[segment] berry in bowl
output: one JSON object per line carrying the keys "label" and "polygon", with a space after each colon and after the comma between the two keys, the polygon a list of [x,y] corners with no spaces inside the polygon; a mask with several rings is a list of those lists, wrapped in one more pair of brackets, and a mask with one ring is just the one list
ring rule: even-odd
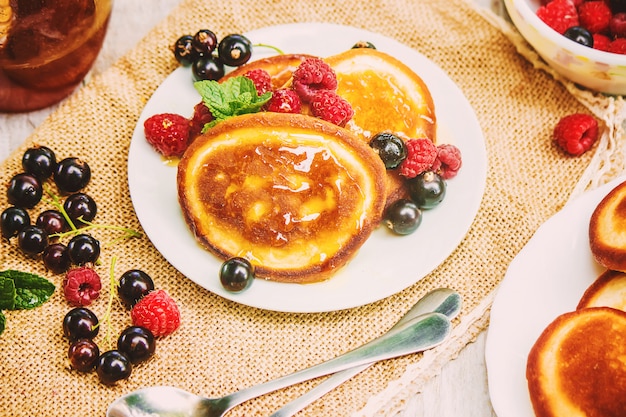
{"label": "berry in bowl", "polygon": [[622,0],[504,0],[507,11],[511,19],[521,34],[543,59],[560,75],[584,88],[597,92],[614,95],[626,95],[626,3]]}

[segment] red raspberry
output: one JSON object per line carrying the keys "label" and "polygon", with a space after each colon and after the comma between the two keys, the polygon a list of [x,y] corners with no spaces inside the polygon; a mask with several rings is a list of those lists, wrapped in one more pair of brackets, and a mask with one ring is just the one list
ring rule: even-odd
{"label": "red raspberry", "polygon": [[567,153],[574,156],[578,156],[590,149],[597,139],[598,135],[598,123],[596,119],[590,115],[577,113],[563,117],[556,125],[553,134],[553,140]]}
{"label": "red raspberry", "polygon": [[80,267],[68,270],[62,284],[65,298],[72,306],[89,306],[93,301],[99,297],[101,286],[101,280],[98,274],[92,268],[86,267]]}
{"label": "red raspberry", "polygon": [[252,80],[255,85],[257,92],[259,96],[265,93],[265,92],[272,91],[272,82],[270,74],[265,70],[260,68],[251,70],[245,73],[244,76]]}
{"label": "red raspberry", "polygon": [[294,90],[281,88],[274,91],[270,99],[265,106],[265,110],[270,112],[287,113],[301,113],[301,102],[300,98]]}
{"label": "red raspberry", "polygon": [[318,58],[306,58],[296,69],[293,73],[293,88],[298,94],[303,102],[309,102],[318,90],[335,90],[337,87],[337,79],[334,70],[325,62]]}
{"label": "red raspberry", "polygon": [[456,176],[462,165],[461,151],[457,147],[451,144],[442,144],[437,147],[437,157],[430,170],[437,172],[443,179],[449,179]]}
{"label": "red raspberry", "polygon": [[567,29],[573,26],[578,26],[579,24],[578,14],[575,5],[569,0],[554,0],[544,6],[539,7],[536,13],[536,15],[550,27],[561,34],[564,34]]}
{"label": "red raspberry", "polygon": [[180,115],[171,113],[163,113],[161,114],[153,115],[144,122],[144,131],[147,141],[159,152],[166,157],[182,155],[188,145],[190,126],[189,120]]}
{"label": "red raspberry", "polygon": [[407,149],[407,156],[400,166],[400,174],[408,178],[413,178],[426,171],[431,169],[436,160],[438,153],[438,149],[430,139],[424,138],[420,138],[416,139],[410,139],[405,142]]}
{"label": "red raspberry", "polygon": [[166,336],[174,332],[180,325],[180,313],[176,303],[164,290],[156,290],[149,293],[139,300],[131,310],[131,317],[133,325],[145,327],[152,332],[155,337]]}
{"label": "red raspberry", "polygon": [[348,102],[333,91],[327,90],[318,90],[313,96],[310,103],[311,112],[314,116],[342,127],[351,119],[354,114],[354,112],[351,106]]}
{"label": "red raspberry", "polygon": [[626,54],[626,38],[617,38],[610,42],[610,43],[608,47],[608,52],[614,53],[617,54]]}
{"label": "red raspberry", "polygon": [[626,37],[626,13],[621,12],[615,14],[612,18],[609,25],[611,34],[615,37]]}
{"label": "red raspberry", "polygon": [[579,24],[588,30],[592,33],[599,33],[604,32],[608,29],[612,17],[612,13],[608,5],[603,0],[596,0],[592,1],[587,1],[582,3],[578,8]]}
{"label": "red raspberry", "polygon": [[201,134],[205,124],[209,123],[213,120],[213,116],[208,107],[202,102],[200,102],[194,106],[194,113],[190,122],[189,135],[188,143],[191,143],[197,137]]}
{"label": "red raspberry", "polygon": [[593,36],[593,48],[598,50],[607,51],[608,51],[611,41],[609,37],[601,34],[595,33],[591,36]]}

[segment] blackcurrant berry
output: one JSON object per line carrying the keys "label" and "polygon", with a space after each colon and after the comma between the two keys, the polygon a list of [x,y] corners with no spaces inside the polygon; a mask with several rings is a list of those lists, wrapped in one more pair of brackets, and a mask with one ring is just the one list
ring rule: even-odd
{"label": "blackcurrant berry", "polygon": [[118,288],[118,295],[122,302],[127,308],[131,308],[144,296],[155,288],[153,281],[149,275],[141,270],[134,269],[125,272],[120,278]]}
{"label": "blackcurrant berry", "polygon": [[92,339],[96,337],[99,331],[99,321],[96,315],[90,310],[84,307],[76,307],[69,311],[65,316],[63,320],[63,334],[71,341],[75,341],[79,339]]}
{"label": "blackcurrant berry", "polygon": [[98,346],[93,340],[87,339],[79,339],[71,344],[68,350],[68,357],[71,367],[81,372],[91,372],[95,367],[100,355]]}
{"label": "blackcurrant berry", "polygon": [[62,213],[57,210],[52,209],[41,212],[35,221],[35,225],[44,230],[48,235],[67,232],[70,228],[68,224]]}
{"label": "blackcurrant berry", "polygon": [[198,81],[207,80],[211,80],[216,81],[220,79],[224,76],[225,70],[223,64],[215,58],[211,56],[204,56],[192,63],[192,72],[194,80]]}
{"label": "blackcurrant berry", "polygon": [[393,203],[386,209],[384,219],[387,227],[395,233],[401,235],[405,235],[413,233],[418,228],[421,223],[422,218],[422,214],[417,204],[410,200],[406,199],[400,199]]}
{"label": "blackcurrant berry", "polygon": [[53,175],[54,181],[60,191],[64,193],[74,193],[84,188],[89,183],[91,176],[91,171],[89,165],[80,159],[75,157],[70,157],[64,159],[58,163]]}
{"label": "blackcurrant berry", "polygon": [[406,159],[407,153],[406,145],[402,139],[396,135],[385,132],[384,133],[380,133],[373,136],[369,143],[370,147],[378,154],[387,169],[393,169],[397,167]]}
{"label": "blackcurrant berry", "polygon": [[125,354],[117,350],[111,350],[103,353],[99,358],[96,364],[96,372],[101,383],[107,385],[111,385],[121,380],[126,379],[131,375],[132,367],[130,360]]}
{"label": "blackcurrant berry", "polygon": [[254,276],[254,268],[246,258],[234,257],[225,261],[220,268],[219,275],[222,286],[227,290],[231,292],[240,292],[248,288],[252,283]]}
{"label": "blackcurrant berry", "polygon": [[220,60],[224,65],[233,66],[239,66],[245,64],[250,59],[252,52],[252,44],[248,38],[239,34],[231,34],[224,37],[220,42],[218,46],[218,56]]}
{"label": "blackcurrant berry", "polygon": [[407,186],[411,199],[422,209],[429,209],[433,208],[442,202],[446,193],[446,184],[444,179],[438,174],[432,171],[427,171],[411,179],[407,180]]}
{"label": "blackcurrant berry", "polygon": [[34,176],[41,180],[45,180],[51,176],[56,166],[56,157],[54,152],[50,148],[43,146],[35,146],[35,147],[27,149],[22,156],[22,166],[25,172]]}
{"label": "blackcurrant berry", "polygon": [[128,357],[132,364],[136,364],[147,360],[154,354],[156,346],[155,338],[151,331],[143,327],[137,326],[131,326],[122,331],[117,342],[117,349]]}
{"label": "blackcurrant berry", "polygon": [[29,209],[34,207],[41,200],[43,193],[43,188],[41,182],[33,175],[25,173],[20,173],[11,178],[7,191],[7,195],[9,203],[16,206]]}
{"label": "blackcurrant berry", "polygon": [[185,66],[189,66],[198,59],[199,55],[198,51],[194,48],[193,43],[193,36],[189,35],[183,35],[176,41],[173,47],[173,52],[176,59],[181,65]]}
{"label": "blackcurrant berry", "polygon": [[371,42],[367,41],[358,41],[352,46],[352,50],[353,49],[363,48],[376,49],[375,45]]}
{"label": "blackcurrant berry", "polygon": [[97,211],[97,205],[94,199],[85,193],[76,193],[67,197],[64,203],[64,209],[76,227],[81,227],[87,224],[84,222],[90,222],[95,218]]}
{"label": "blackcurrant berry", "polygon": [[193,46],[198,53],[204,56],[208,56],[211,55],[217,46],[218,42],[217,37],[213,31],[206,29],[200,29],[192,38]]}
{"label": "blackcurrant berry", "polygon": [[30,224],[30,217],[27,211],[19,207],[10,207],[5,209],[0,216],[0,227],[3,238],[8,239],[17,236],[22,229]]}
{"label": "blackcurrant berry", "polygon": [[54,243],[47,246],[42,253],[42,260],[46,268],[50,271],[56,274],[60,274],[68,271],[71,265],[71,260],[70,260],[67,248],[63,243]]}
{"label": "blackcurrant berry", "polygon": [[565,37],[587,47],[593,48],[594,41],[593,36],[590,31],[585,28],[581,26],[572,26],[565,31],[564,34]]}
{"label": "blackcurrant berry", "polygon": [[100,244],[98,240],[91,236],[86,234],[78,234],[69,241],[67,246],[69,258],[74,265],[84,265],[90,263],[95,263],[99,257],[100,253]]}
{"label": "blackcurrant berry", "polygon": [[48,245],[48,237],[44,230],[34,225],[27,225],[17,234],[19,248],[28,255],[34,256],[43,252]]}

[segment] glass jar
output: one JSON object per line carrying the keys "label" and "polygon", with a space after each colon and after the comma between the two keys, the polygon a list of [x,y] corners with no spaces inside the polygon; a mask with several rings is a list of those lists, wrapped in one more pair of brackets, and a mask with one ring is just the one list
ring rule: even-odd
{"label": "glass jar", "polygon": [[58,102],[73,92],[90,70],[102,46],[112,9],[112,0],[0,0],[0,112],[24,112],[43,108]]}

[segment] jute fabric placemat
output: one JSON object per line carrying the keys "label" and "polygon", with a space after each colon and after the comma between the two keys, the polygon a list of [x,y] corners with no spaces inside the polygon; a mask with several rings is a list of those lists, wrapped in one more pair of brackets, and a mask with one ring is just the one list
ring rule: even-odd
{"label": "jute fabric placemat", "polygon": [[[399,294],[359,308],[320,314],[286,314],[246,307],[217,297],[181,275],[155,250],[146,236],[105,247],[98,272],[106,279],[112,257],[117,257],[117,275],[130,268],[142,268],[154,278],[157,287],[167,290],[179,303],[183,326],[173,335],[158,341],[156,357],[133,370],[131,378],[112,387],[101,386],[95,374],[83,374],[70,370],[65,357],[69,342],[62,336],[61,321],[69,307],[58,289],[49,302],[33,311],[6,312],[8,326],[0,339],[0,411],[9,416],[59,416],[78,415],[103,416],[108,405],[120,395],[145,386],[170,385],[208,396],[220,396],[313,365],[356,347],[383,333],[427,291],[444,286],[458,290],[464,296],[464,307],[450,342],[428,353],[379,363],[309,407],[303,415],[393,415],[404,402],[480,331],[487,327],[490,300],[508,265],[542,222],[563,207],[590,165],[594,151],[576,159],[564,155],[549,140],[554,124],[565,114],[590,111],[564,85],[520,55],[503,30],[487,20],[463,0],[424,0],[417,2],[375,0],[334,2],[279,0],[250,2],[239,0],[224,2],[185,0],[138,45],[101,76],[95,77],[48,118],[0,167],[2,183],[20,171],[21,152],[36,143],[52,147],[59,157],[78,156],[90,162],[94,175],[86,190],[99,204],[97,222],[141,229],[128,195],[126,164],[130,139],[142,109],[154,90],[178,66],[168,48],[178,36],[208,26],[221,36],[277,24],[299,22],[326,22],[349,25],[380,33],[412,47],[436,63],[455,81],[473,106],[485,136],[489,164],[486,190],[479,213],[465,239],[446,261],[430,275]],[[317,384],[314,380],[249,402],[231,411],[232,416],[266,415]],[[19,269],[49,277],[60,288],[62,277],[47,273],[40,262],[25,258],[13,243],[2,242],[0,269]],[[129,315],[115,302],[111,321],[114,334],[130,323]],[[105,312],[108,295],[107,285],[92,310],[101,317]],[[120,236],[112,231],[93,232],[104,244]],[[7,206],[6,196],[2,193],[0,204]],[[602,131],[615,131],[607,124]]]}

